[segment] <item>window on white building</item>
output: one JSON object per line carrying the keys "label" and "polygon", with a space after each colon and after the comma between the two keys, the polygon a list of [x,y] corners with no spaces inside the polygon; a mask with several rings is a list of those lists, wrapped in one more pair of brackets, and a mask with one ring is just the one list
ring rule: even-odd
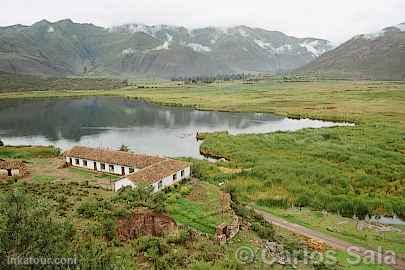
{"label": "window on white building", "polygon": [[109,165],[109,170],[110,172],[114,172],[114,165]]}
{"label": "window on white building", "polygon": [[177,178],[177,174],[174,174],[173,176],[173,180],[174,182]]}
{"label": "window on white building", "polygon": [[106,168],[104,163],[102,163],[100,164],[101,170],[105,170],[105,168]]}
{"label": "window on white building", "polygon": [[181,177],[184,177],[185,173],[185,171],[183,169],[181,172]]}
{"label": "window on white building", "polygon": [[79,165],[79,159],[75,159],[75,164],[78,165]]}
{"label": "window on white building", "polygon": [[83,166],[87,166],[88,164],[87,160],[83,160]]}
{"label": "window on white building", "polygon": [[158,189],[161,189],[163,185],[163,184],[162,180],[158,182]]}

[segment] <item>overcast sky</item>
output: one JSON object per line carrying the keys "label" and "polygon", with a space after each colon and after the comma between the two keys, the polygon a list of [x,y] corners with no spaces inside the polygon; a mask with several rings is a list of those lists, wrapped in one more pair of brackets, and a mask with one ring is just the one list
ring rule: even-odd
{"label": "overcast sky", "polygon": [[269,30],[278,30],[299,37],[305,37],[309,36],[328,39],[336,43],[342,42],[357,34],[376,31],[385,27],[405,22],[405,0],[252,0],[146,0],[1,0],[0,19],[0,25],[25,24],[29,25],[42,19],[53,21],[69,18],[77,22],[89,22],[102,26],[109,26],[132,22],[151,24],[172,24],[190,27],[246,25],[265,28]]}

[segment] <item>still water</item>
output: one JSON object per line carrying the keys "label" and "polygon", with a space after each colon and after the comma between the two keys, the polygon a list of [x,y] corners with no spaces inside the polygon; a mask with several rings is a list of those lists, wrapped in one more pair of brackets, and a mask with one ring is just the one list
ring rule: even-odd
{"label": "still water", "polygon": [[82,145],[94,147],[117,148],[123,144],[128,145],[132,151],[151,154],[170,156],[186,156],[200,158],[199,145],[195,138],[197,132],[228,131],[232,134],[251,133],[267,133],[277,131],[292,131],[304,128],[317,128],[344,125],[348,124],[306,119],[296,120],[265,113],[239,113],[199,111],[188,108],[170,107],[159,106],[140,101],[114,97],[89,97],[77,99],[72,98],[41,100],[16,100],[0,101],[0,138],[7,145],[54,145],[63,149],[67,149],[74,145]]}

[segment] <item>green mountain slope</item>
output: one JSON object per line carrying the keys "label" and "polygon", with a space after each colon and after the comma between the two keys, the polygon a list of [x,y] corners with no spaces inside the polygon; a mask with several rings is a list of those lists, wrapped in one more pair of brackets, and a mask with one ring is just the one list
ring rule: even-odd
{"label": "green mountain slope", "polygon": [[328,41],[319,39],[301,39],[289,36],[279,32],[241,26],[226,28],[216,28],[212,27],[192,30],[181,27],[164,25],[150,26],[138,24],[128,24],[107,29],[90,24],[77,24],[68,19],[52,23],[44,20],[29,26],[18,25],[0,28],[0,71],[17,74],[41,74],[57,76],[72,75],[153,75],[162,77],[244,72],[276,72],[294,69],[308,63],[332,48]]}
{"label": "green mountain slope", "polygon": [[299,72],[310,73],[316,73],[322,75],[345,78],[364,79],[387,80],[405,80],[405,23],[395,26],[386,28],[379,32],[357,36],[335,49],[324,54],[318,59],[299,70]]}

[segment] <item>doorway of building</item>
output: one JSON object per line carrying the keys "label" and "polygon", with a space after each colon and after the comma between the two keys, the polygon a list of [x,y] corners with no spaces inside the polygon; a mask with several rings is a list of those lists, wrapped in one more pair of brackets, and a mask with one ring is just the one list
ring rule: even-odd
{"label": "doorway of building", "polygon": [[10,178],[12,175],[12,170],[11,169],[7,169],[7,173]]}
{"label": "doorway of building", "polygon": [[94,166],[94,170],[97,171],[97,165],[95,161],[93,164]]}
{"label": "doorway of building", "polygon": [[125,168],[123,167],[121,167],[121,175],[124,176],[125,174]]}

